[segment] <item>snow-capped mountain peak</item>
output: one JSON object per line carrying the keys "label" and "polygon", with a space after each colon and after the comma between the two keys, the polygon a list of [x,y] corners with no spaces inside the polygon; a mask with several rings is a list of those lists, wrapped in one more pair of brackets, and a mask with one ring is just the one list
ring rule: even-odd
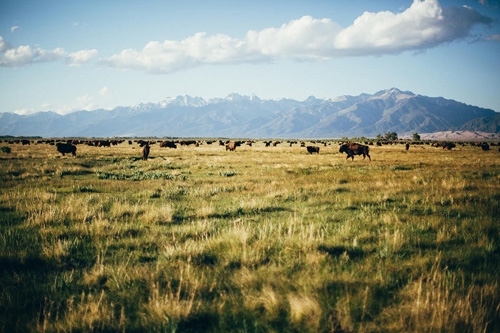
{"label": "snow-capped mountain peak", "polygon": [[213,98],[207,101],[200,97],[192,97],[188,95],[167,98],[157,103],[141,103],[131,107],[117,107],[112,110],[78,111],[64,116],[41,112],[27,116],[12,114],[0,114],[0,134],[32,136],[37,135],[48,137],[90,136],[99,137],[122,136],[219,137],[244,137],[333,138],[362,136],[371,137],[390,131],[400,133],[429,133],[433,132],[464,129],[473,131],[498,132],[500,120],[500,114],[488,109],[468,105],[441,97],[428,97],[397,89],[391,88],[372,95],[366,94],[355,96],[346,95],[331,99],[321,99],[311,96],[301,102],[293,99],[263,100],[254,95],[231,94],[224,98]]}
{"label": "snow-capped mountain peak", "polygon": [[201,97],[194,97],[187,95],[183,96],[180,95],[176,97],[169,97],[159,103],[160,108],[165,108],[169,106],[174,106],[195,107],[202,107],[206,105],[208,103]]}
{"label": "snow-capped mountain peak", "polygon": [[402,91],[396,88],[391,88],[389,89],[380,91],[371,96],[369,99],[373,100],[378,99],[386,100],[390,99],[395,100],[401,100],[410,98],[416,96],[415,94],[409,91]]}

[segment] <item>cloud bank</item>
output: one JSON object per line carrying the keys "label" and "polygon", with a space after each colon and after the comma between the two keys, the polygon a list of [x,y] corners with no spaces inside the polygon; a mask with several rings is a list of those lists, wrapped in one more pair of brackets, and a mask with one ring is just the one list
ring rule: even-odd
{"label": "cloud bank", "polygon": [[157,74],[169,73],[208,64],[246,63],[261,61],[273,61],[278,59],[312,60],[348,56],[362,56],[396,54],[407,51],[416,51],[423,50],[447,43],[471,37],[474,25],[492,23],[492,19],[482,15],[469,7],[452,7],[442,8],[437,0],[415,0],[410,8],[400,13],[386,11],[375,13],[365,12],[345,29],[329,18],[318,19],[308,16],[287,23],[278,28],[269,28],[258,31],[249,31],[244,39],[235,39],[225,35],[206,36],[203,32],[181,41],[152,41],[141,50],[127,49],[110,57],[100,59],[99,64],[104,67],[139,70]]}
{"label": "cloud bank", "polygon": [[[244,38],[240,39],[223,34],[208,36],[204,33],[197,33],[181,41],[166,40],[162,42],[152,41],[146,44],[142,50],[126,49],[117,54],[99,59],[98,63],[99,67],[129,70],[137,70],[155,74],[165,74],[209,64],[229,64],[263,62],[270,62],[279,59],[308,60],[325,60],[337,57],[382,55],[424,50],[443,44],[472,37],[473,27],[480,24],[487,25],[492,23],[492,19],[481,14],[469,7],[442,7],[437,0],[414,0],[411,7],[400,13],[385,11],[375,13],[365,12],[349,26],[344,28],[329,18],[319,19],[307,16],[289,22],[277,28],[267,28],[260,31],[249,30]],[[0,67],[20,67],[35,63],[56,60],[64,58],[67,65],[75,66],[87,63],[97,55],[97,50],[82,50],[68,55],[61,47],[50,51],[23,45],[13,49],[0,35]]]}
{"label": "cloud bank", "polygon": [[65,59],[65,63],[70,66],[77,66],[89,62],[97,53],[97,49],[87,50],[83,50],[68,54],[63,48],[56,48],[53,50],[47,50],[37,47],[33,47],[26,45],[22,45],[14,48],[6,41],[0,35],[0,67],[12,67],[10,68],[22,67],[33,64],[39,63],[56,61],[61,59]]}

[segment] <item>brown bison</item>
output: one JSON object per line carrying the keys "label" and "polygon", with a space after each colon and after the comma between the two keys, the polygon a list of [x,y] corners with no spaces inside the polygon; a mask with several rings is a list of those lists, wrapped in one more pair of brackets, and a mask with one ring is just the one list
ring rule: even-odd
{"label": "brown bison", "polygon": [[237,147],[241,145],[241,143],[239,142],[229,142],[226,146],[226,152],[227,150],[232,151],[234,151],[236,148]]}
{"label": "brown bison", "polygon": [[142,153],[142,158],[143,160],[147,160],[149,156],[150,151],[150,147],[148,143],[147,143],[143,146]]}
{"label": "brown bison", "polygon": [[171,141],[163,141],[160,143],[160,147],[167,148],[172,148],[176,149],[177,148],[177,144],[176,146],[175,142]]}
{"label": "brown bison", "polygon": [[446,142],[442,143],[442,145],[443,149],[450,150],[451,150],[456,147],[455,143],[449,142]]}
{"label": "brown bison", "polygon": [[71,152],[72,156],[76,157],[76,152],[77,148],[76,146],[69,143],[65,143],[60,142],[56,143],[56,147],[57,151],[61,153],[64,157],[66,153],[70,154]]}
{"label": "brown bison", "polygon": [[342,144],[339,149],[340,154],[345,152],[347,155],[346,160],[350,157],[354,160],[354,155],[363,155],[364,160],[367,156],[371,162],[371,158],[369,154],[369,147],[367,146],[355,143],[350,142],[348,143]]}
{"label": "brown bison", "polygon": [[307,146],[306,148],[308,153],[310,154],[315,153],[319,154],[320,147],[316,146]]}

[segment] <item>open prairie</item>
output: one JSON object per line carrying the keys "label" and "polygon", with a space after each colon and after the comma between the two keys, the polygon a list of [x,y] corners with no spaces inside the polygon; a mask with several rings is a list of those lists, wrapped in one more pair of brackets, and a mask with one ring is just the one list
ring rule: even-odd
{"label": "open prairie", "polygon": [[500,154],[497,149],[486,151],[467,145],[449,151],[427,145],[413,146],[406,152],[404,145],[370,146],[371,161],[358,156],[348,161],[335,142],[320,146],[320,154],[308,154],[305,148],[283,144],[268,148],[261,142],[227,151],[216,143],[170,149],[152,145],[149,160],[143,161],[139,145],[124,143],[109,148],[77,145],[77,157],[60,155],[52,144],[5,144],[12,152],[0,152],[0,331],[129,331],[202,332],[500,332]]}

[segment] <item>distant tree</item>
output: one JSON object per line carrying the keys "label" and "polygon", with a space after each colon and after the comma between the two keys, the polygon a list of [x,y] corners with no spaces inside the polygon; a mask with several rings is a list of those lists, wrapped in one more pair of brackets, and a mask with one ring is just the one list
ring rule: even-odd
{"label": "distant tree", "polygon": [[381,134],[377,134],[376,139],[380,141],[381,140],[383,140],[383,136]]}
{"label": "distant tree", "polygon": [[420,135],[418,133],[414,133],[413,136],[413,141],[420,141],[421,139]]}
{"label": "distant tree", "polygon": [[398,140],[398,136],[396,132],[387,132],[385,135],[385,139],[388,140],[395,141],[393,140]]}

